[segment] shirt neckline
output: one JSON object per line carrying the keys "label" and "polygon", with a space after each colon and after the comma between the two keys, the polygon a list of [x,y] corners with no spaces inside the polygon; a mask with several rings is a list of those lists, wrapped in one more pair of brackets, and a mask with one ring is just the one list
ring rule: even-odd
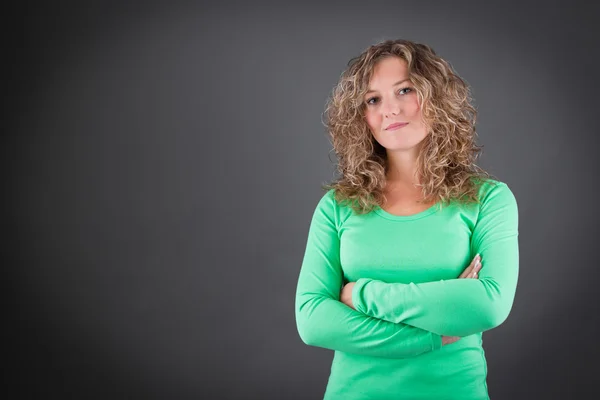
{"label": "shirt neckline", "polygon": [[438,211],[439,201],[427,209],[415,214],[409,215],[395,215],[388,212],[383,209],[378,205],[374,210],[376,213],[384,218],[391,220],[400,221],[408,221],[423,218],[432,214]]}

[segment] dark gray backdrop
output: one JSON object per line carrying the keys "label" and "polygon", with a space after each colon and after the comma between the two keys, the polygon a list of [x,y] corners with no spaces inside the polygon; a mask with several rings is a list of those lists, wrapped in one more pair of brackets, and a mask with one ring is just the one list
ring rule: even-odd
{"label": "dark gray backdrop", "polygon": [[594,390],[599,352],[598,261],[597,163],[598,130],[598,6],[572,1],[539,3],[520,2],[337,2],[325,3],[220,3],[219,7],[189,3],[22,5],[4,15],[11,28],[7,36],[2,164],[5,206],[3,251],[9,311],[5,316],[8,378],[18,398],[155,399],[322,399],[333,351],[307,346],[298,337],[294,317],[294,294],[312,212],[322,194],[320,184],[332,180],[335,160],[321,120],[325,101],[349,59],[381,39],[404,38],[431,45],[471,85],[479,113],[477,142],[485,146],[479,164],[511,187],[520,205],[520,279],[513,311],[504,325],[483,334],[489,369],[488,383],[492,399],[565,399]]}

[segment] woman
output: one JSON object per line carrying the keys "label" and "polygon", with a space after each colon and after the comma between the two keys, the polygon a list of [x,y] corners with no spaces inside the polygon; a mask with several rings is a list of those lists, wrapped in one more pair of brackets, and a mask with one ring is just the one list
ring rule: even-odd
{"label": "woman", "polygon": [[461,399],[489,399],[486,382],[487,372],[481,333],[502,324],[512,308],[518,277],[518,213],[516,200],[509,187],[473,164],[480,148],[474,144],[476,115],[466,83],[428,46],[405,40],[389,40],[372,46],[350,61],[327,105],[327,125],[337,157],[341,176],[334,184],[324,186],[325,192],[313,214],[297,286],[295,309],[298,332],[304,343],[335,351],[324,399]]}

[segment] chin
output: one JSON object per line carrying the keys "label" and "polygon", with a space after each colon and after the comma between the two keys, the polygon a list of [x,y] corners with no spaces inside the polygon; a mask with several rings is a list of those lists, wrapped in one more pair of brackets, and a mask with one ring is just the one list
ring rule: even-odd
{"label": "chin", "polygon": [[413,149],[421,144],[422,140],[417,142],[392,143],[382,144],[382,146],[387,149],[385,150],[392,151],[400,151],[409,150]]}

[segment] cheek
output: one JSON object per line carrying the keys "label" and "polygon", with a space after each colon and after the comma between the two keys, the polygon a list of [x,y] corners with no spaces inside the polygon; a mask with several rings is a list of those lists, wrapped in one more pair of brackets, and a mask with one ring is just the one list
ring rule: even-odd
{"label": "cheek", "polygon": [[367,112],[369,111],[365,112],[365,118],[368,125],[373,129],[377,128],[379,121],[378,123],[379,117],[372,112]]}
{"label": "cheek", "polygon": [[407,111],[411,111],[410,112],[413,116],[417,116],[420,114],[421,110],[421,109],[420,105],[416,99],[414,99],[416,100],[407,105]]}

